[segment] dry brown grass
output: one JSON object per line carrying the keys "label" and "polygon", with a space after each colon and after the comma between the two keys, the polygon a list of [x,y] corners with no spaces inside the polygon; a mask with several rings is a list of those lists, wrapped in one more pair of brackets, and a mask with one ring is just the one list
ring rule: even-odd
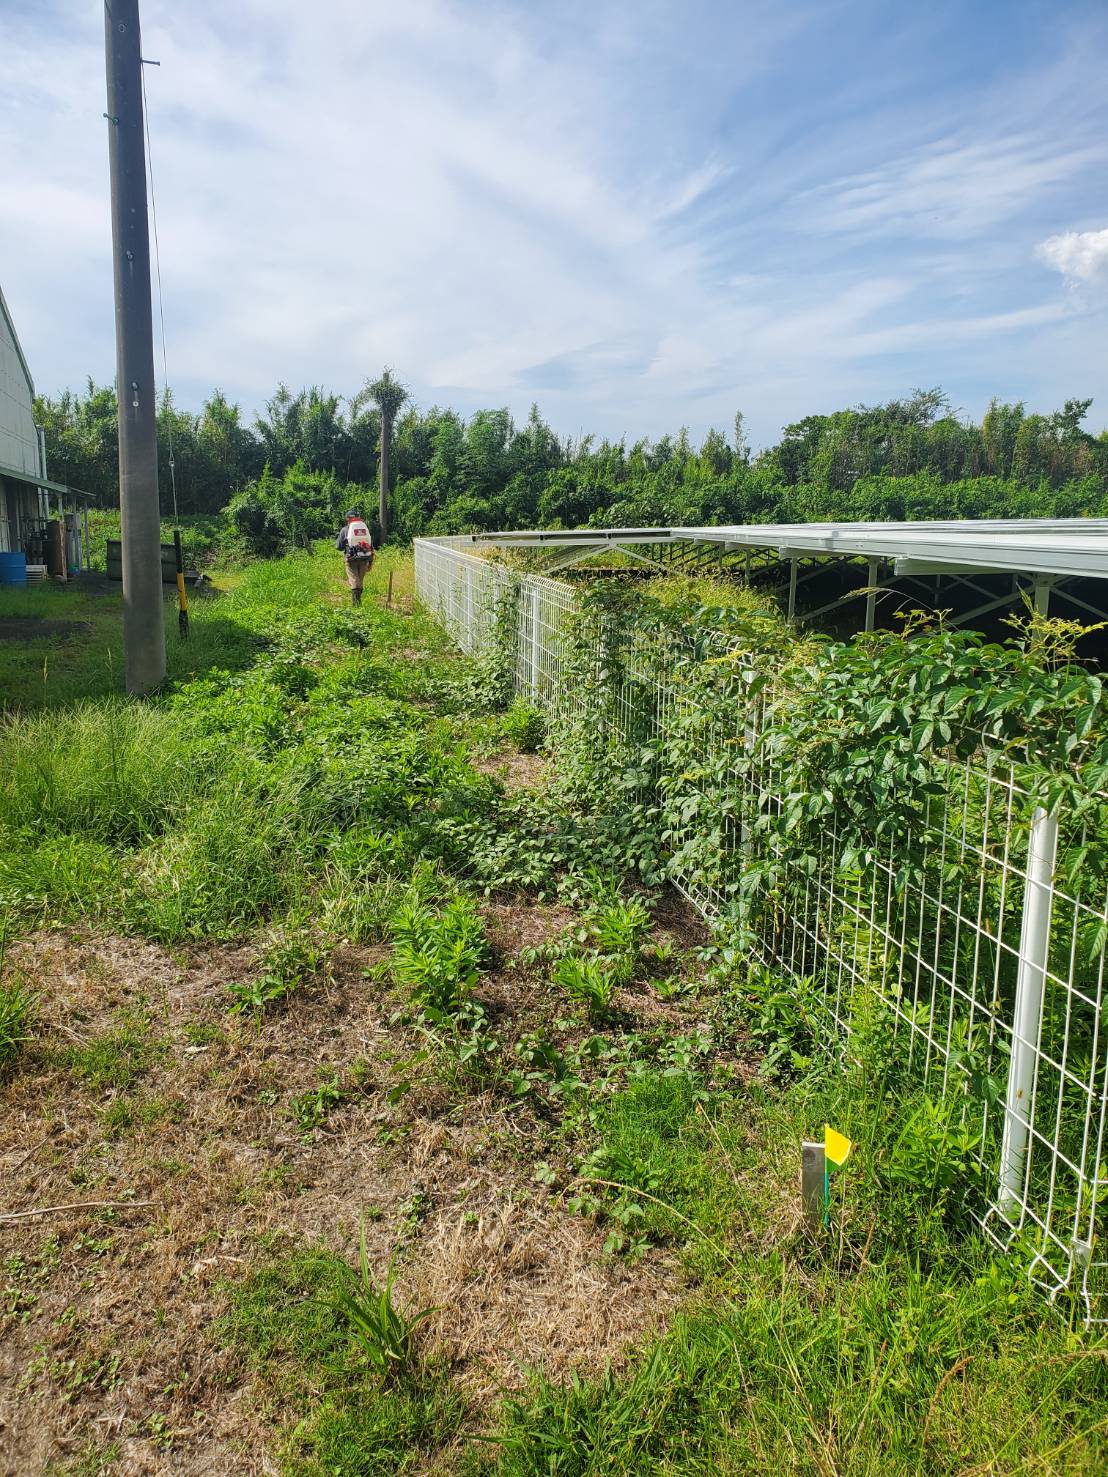
{"label": "dry brown grass", "polygon": [[431,1302],[439,1307],[430,1326],[438,1345],[462,1366],[464,1385],[479,1402],[486,1403],[502,1388],[520,1385],[528,1369],[541,1367],[555,1380],[575,1370],[594,1372],[607,1358],[618,1364],[625,1349],[661,1325],[676,1304],[677,1269],[672,1258],[656,1252],[633,1265],[601,1256],[597,1231],[585,1222],[554,1213],[551,1205],[540,1200],[532,1204],[493,1201],[484,1211],[437,1217],[423,1239],[417,1277],[421,1304]]}

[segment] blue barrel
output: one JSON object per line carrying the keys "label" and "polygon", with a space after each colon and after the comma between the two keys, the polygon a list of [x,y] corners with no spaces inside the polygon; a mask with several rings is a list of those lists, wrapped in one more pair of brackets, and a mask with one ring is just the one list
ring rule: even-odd
{"label": "blue barrel", "polygon": [[25,586],[27,582],[27,559],[25,553],[0,552],[0,586]]}

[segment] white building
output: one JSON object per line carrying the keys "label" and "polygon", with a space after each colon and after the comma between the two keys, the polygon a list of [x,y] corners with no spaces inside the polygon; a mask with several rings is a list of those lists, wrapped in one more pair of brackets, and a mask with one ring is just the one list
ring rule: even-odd
{"label": "white building", "polygon": [[92,496],[48,479],[43,430],[34,423],[34,384],[6,302],[0,290],[0,552],[25,552],[29,564],[46,564],[49,521],[59,519],[65,532],[66,576],[88,567],[87,509]]}

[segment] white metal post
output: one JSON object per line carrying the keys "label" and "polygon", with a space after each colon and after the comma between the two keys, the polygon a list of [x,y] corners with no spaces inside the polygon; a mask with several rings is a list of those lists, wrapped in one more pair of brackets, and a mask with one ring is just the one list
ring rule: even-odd
{"label": "white metal post", "polygon": [[1053,581],[1049,576],[1041,575],[1035,578],[1034,589],[1034,607],[1037,614],[1044,616],[1048,614],[1050,597]]}
{"label": "white metal post", "polygon": [[867,582],[869,587],[866,600],[864,631],[868,633],[874,631],[875,619],[876,588],[878,577],[878,560],[872,556],[868,561],[868,575]]}
{"label": "white metal post", "polygon": [[467,641],[467,650],[472,654],[475,644],[474,640],[473,619],[472,567],[467,564],[465,568],[466,582],[466,608],[465,621]]}
{"label": "white metal post", "polygon": [[798,559],[790,558],[790,571],[788,601],[788,618],[791,622],[795,616]]}
{"label": "white metal post", "polygon": [[540,594],[537,588],[532,591],[531,600],[531,644],[530,685],[532,697],[538,697],[539,681],[539,666],[541,650]]}
{"label": "white metal post", "polygon": [[1035,810],[1030,832],[1013,1021],[1012,1046],[1001,1154],[999,1203],[1002,1211],[1009,1215],[1018,1209],[1023,1199],[1032,1104],[1041,1029],[1046,972],[1048,959],[1053,893],[1052,886],[1058,835],[1058,819],[1039,807]]}

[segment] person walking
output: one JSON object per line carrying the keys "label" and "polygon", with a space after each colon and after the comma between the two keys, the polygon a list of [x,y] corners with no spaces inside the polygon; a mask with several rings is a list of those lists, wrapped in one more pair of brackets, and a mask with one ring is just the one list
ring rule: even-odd
{"label": "person walking", "polygon": [[352,510],[347,512],[345,525],[339,532],[335,545],[344,554],[347,579],[351,592],[351,601],[354,606],[360,606],[365,575],[372,566],[375,555],[369,528],[359,512]]}

